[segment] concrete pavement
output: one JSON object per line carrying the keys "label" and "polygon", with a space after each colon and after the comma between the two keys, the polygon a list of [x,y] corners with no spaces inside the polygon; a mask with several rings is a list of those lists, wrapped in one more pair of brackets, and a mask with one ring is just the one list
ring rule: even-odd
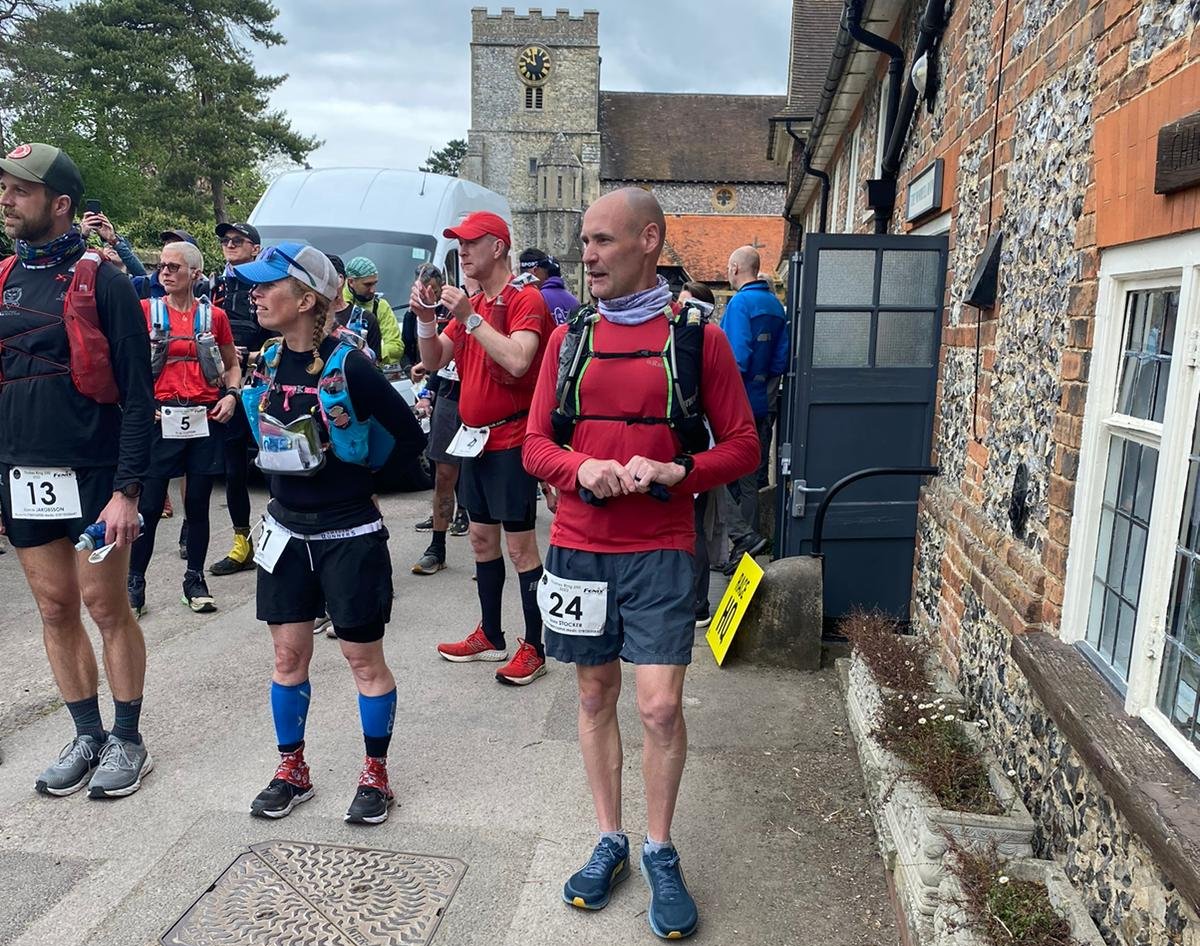
{"label": "concrete pavement", "polygon": [[[251,819],[246,806],[271,775],[277,758],[267,701],[271,657],[267,631],[254,618],[253,572],[209,581],[220,609],[215,615],[193,615],[178,602],[183,565],[174,553],[179,519],[163,523],[148,582],[149,613],[142,619],[150,653],[143,730],[157,766],[139,793],[125,800],[49,799],[33,793],[33,779],[72,733],[42,653],[39,622],[14,554],[0,555],[0,648],[0,739],[5,761],[0,766],[0,946],[137,946],[154,943],[249,843],[271,839],[317,841],[457,857],[470,865],[433,941],[442,946],[655,943],[646,923],[647,891],[638,876],[620,888],[605,911],[591,915],[561,903],[561,881],[582,863],[594,842],[594,818],[576,742],[574,678],[570,668],[552,663],[548,676],[521,690],[496,685],[493,664],[452,664],[436,658],[435,642],[464,636],[478,619],[468,540],[448,538],[450,568],[434,577],[411,576],[408,568],[429,541],[411,527],[429,511],[429,493],[384,498],[398,591],[386,645],[401,695],[389,765],[398,803],[386,825],[370,829],[342,823],[363,755],[354,687],[335,640],[316,639],[307,748],[317,796],[280,823]],[[700,632],[685,694],[691,750],[673,833],[702,916],[695,943],[880,946],[897,942],[882,873],[864,808],[861,779],[833,671],[809,675],[715,666]],[[637,845],[645,824],[640,771],[641,734],[628,670],[620,712],[626,751],[625,826]],[[231,533],[218,495],[210,562],[224,553]],[[510,640],[521,622],[511,573],[505,601]],[[111,722],[111,703],[102,682],[102,709]]]}

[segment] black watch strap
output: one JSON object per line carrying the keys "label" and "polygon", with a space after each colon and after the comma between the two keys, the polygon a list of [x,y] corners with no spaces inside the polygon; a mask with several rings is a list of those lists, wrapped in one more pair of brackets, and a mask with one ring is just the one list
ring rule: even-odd
{"label": "black watch strap", "polygon": [[138,482],[133,482],[125,485],[116,490],[129,499],[135,499],[139,498],[142,492],[142,483]]}
{"label": "black watch strap", "polygon": [[685,478],[692,473],[694,466],[694,458],[690,455],[686,454],[682,454],[675,457],[672,462],[682,466],[685,470]]}

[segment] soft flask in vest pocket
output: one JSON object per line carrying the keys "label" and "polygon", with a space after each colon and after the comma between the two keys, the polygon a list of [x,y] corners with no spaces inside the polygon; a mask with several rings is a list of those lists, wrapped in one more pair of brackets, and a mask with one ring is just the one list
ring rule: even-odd
{"label": "soft flask in vest pocket", "polygon": [[318,418],[311,415],[305,415],[285,424],[268,414],[260,412],[258,416],[259,451],[255,460],[257,467],[266,472],[290,475],[313,475],[324,466],[325,457],[321,444]]}
{"label": "soft flask in vest pocket", "polygon": [[318,384],[318,397],[328,428],[330,443],[335,455],[342,461],[365,466],[376,471],[385,464],[395,444],[394,437],[373,418],[363,423],[355,414],[344,371],[345,358],[355,347],[347,341],[342,341],[332,354],[325,366]]}

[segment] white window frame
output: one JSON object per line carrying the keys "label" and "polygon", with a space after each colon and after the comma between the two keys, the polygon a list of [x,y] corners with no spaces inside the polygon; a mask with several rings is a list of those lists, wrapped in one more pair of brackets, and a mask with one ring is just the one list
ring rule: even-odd
{"label": "white window frame", "polygon": [[[1071,527],[1061,637],[1066,643],[1085,641],[1109,449],[1113,433],[1159,449],[1153,500],[1124,707],[1127,714],[1143,719],[1192,772],[1200,778],[1200,753],[1157,707],[1157,693],[1164,649],[1177,542],[1188,477],[1188,462],[1200,388],[1200,232],[1194,232],[1106,250],[1102,255],[1093,347],[1084,420],[1075,506]],[[1179,285],[1181,290],[1164,418],[1161,424],[1114,414],[1124,343],[1128,292]]]}
{"label": "white window frame", "polygon": [[843,179],[842,169],[844,162],[844,153],[838,160],[835,166],[832,188],[832,197],[833,205],[830,209],[829,224],[829,231],[835,233],[842,232],[839,222],[841,215],[840,202]]}
{"label": "white window frame", "polygon": [[887,89],[885,83],[880,82],[877,114],[876,145],[874,163],[874,178],[879,179],[882,175],[882,166],[886,142],[883,140],[886,129]]}
{"label": "white window frame", "polygon": [[861,122],[856,125],[851,139],[844,220],[842,228],[843,232],[853,232],[856,227],[856,221],[854,217],[855,200],[857,188],[857,181],[859,170],[861,135]]}

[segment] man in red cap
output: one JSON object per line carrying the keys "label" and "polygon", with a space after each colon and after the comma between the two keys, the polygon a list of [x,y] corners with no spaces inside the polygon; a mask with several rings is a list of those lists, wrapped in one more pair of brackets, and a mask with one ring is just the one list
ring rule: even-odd
{"label": "man in red cap", "polygon": [[[454,359],[461,381],[459,407],[462,424],[447,451],[461,458],[458,501],[468,511],[482,619],[477,627],[465,640],[437,645],[439,653],[448,661],[505,661],[508,656],[501,620],[505,568],[500,545],[501,525],[506,533],[508,554],[518,574],[526,632],[513,657],[495,673],[500,683],[526,685],[546,672],[537,590],[543,571],[535,533],[537,481],[524,470],[521,454],[528,413],[547,339],[554,326],[537,286],[514,287],[509,263],[510,235],[507,223],[494,213],[474,212],[443,235],[459,241],[462,271],[482,287],[473,297],[457,287],[446,285],[439,299],[422,298],[420,282],[414,284],[409,303],[416,316],[421,362],[432,373]],[[440,301],[454,318],[442,334],[438,335],[434,307]]]}

